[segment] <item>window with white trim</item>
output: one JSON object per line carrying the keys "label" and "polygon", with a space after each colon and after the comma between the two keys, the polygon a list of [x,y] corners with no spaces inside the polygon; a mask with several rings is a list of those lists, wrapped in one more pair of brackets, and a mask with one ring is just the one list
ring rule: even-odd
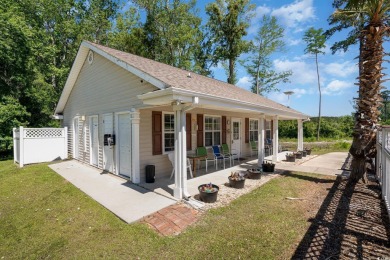
{"label": "window with white trim", "polygon": [[265,133],[266,139],[272,139],[271,134],[271,121],[265,121]]}
{"label": "window with white trim", "polygon": [[249,133],[250,141],[258,141],[259,125],[259,121],[254,119],[250,119],[249,122]]}
{"label": "window with white trim", "polygon": [[205,138],[204,142],[205,146],[220,145],[221,143],[221,117],[211,116],[205,116],[204,119],[204,132],[205,130],[204,138]]}
{"label": "window with white trim", "polygon": [[174,136],[175,132],[175,128],[174,121],[175,123],[174,114],[164,113],[163,116],[163,144],[164,152],[174,151],[174,146],[175,138]]}

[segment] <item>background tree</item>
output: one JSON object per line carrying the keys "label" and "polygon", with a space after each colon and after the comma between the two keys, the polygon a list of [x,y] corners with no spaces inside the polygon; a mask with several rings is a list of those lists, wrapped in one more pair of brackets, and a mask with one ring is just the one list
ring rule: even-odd
{"label": "background tree", "polygon": [[385,90],[381,92],[381,96],[383,100],[383,105],[381,108],[381,117],[382,125],[386,125],[390,124],[390,90]]}
{"label": "background tree", "polygon": [[242,38],[247,34],[247,29],[249,26],[249,20],[251,17],[251,10],[253,10],[253,6],[249,4],[250,0],[216,0],[216,2],[211,3],[206,6],[206,12],[209,17],[207,24],[207,26],[213,46],[213,61],[215,65],[219,62],[227,61],[227,82],[234,85],[237,81],[236,74],[236,63],[238,58],[241,54],[249,51],[250,47],[250,43]]}
{"label": "background tree", "polygon": [[317,73],[317,77],[319,96],[319,114],[318,118],[317,137],[317,142],[319,139],[320,134],[321,116],[321,106],[322,98],[320,81],[320,77],[318,63],[318,54],[324,54],[323,50],[325,47],[326,36],[323,34],[323,30],[321,28],[319,29],[315,29],[312,27],[305,32],[303,39],[306,42],[307,46],[305,49],[305,53],[313,54],[315,55],[316,69]]}
{"label": "background tree", "polygon": [[291,70],[279,73],[274,70],[271,59],[271,55],[277,52],[285,51],[285,42],[283,41],[284,33],[284,29],[277,23],[277,19],[274,17],[263,15],[262,21],[261,25],[253,41],[250,52],[251,52],[251,57],[248,62],[244,64],[248,73],[252,79],[252,92],[259,94],[272,91],[277,90],[276,85],[281,82],[288,82],[288,78],[292,74]]}
{"label": "background tree", "polygon": [[115,49],[141,56],[146,57],[148,56],[148,51],[145,45],[145,40],[146,38],[145,31],[142,24],[139,11],[135,7],[131,7],[124,12],[117,15],[115,26],[109,34],[109,46]]}
{"label": "background tree", "polygon": [[198,72],[205,74],[202,68],[207,66],[195,66],[195,60],[201,51],[202,44],[204,37],[201,28],[201,20],[197,15],[196,4],[195,0],[184,2],[177,0],[172,1],[160,0],[137,0],[133,2],[146,11],[146,21],[144,25],[144,29],[145,37],[144,41],[147,48],[148,57],[155,60],[177,67]]}

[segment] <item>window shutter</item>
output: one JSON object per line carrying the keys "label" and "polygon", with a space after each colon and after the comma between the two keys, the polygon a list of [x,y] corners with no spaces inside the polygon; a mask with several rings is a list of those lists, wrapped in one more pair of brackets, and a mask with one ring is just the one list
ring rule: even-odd
{"label": "window shutter", "polygon": [[199,147],[203,147],[203,128],[204,130],[203,122],[204,122],[203,118],[203,114],[197,114],[197,123],[198,127],[197,134],[197,146]]}
{"label": "window shutter", "polygon": [[191,118],[191,114],[186,114],[186,140],[187,150],[192,150],[192,135]]}
{"label": "window shutter", "polygon": [[163,151],[162,146],[162,112],[160,111],[152,111],[152,145],[153,155],[161,155]]}
{"label": "window shutter", "polygon": [[227,127],[226,122],[226,116],[222,116],[222,144],[226,144],[226,131]]}
{"label": "window shutter", "polygon": [[249,143],[249,118],[245,118],[245,143]]}

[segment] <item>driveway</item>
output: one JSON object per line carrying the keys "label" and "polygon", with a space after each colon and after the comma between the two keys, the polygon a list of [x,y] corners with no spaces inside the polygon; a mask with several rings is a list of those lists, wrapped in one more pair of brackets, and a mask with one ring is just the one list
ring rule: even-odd
{"label": "driveway", "polygon": [[127,223],[131,223],[168,206],[175,204],[177,200],[160,195],[131,183],[123,179],[110,174],[104,174],[98,169],[86,165],[74,160],[53,164],[48,166],[74,185]]}

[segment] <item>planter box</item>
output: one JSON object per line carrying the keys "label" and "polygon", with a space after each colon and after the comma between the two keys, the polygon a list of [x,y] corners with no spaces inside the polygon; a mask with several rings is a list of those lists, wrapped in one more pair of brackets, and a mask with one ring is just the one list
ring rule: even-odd
{"label": "planter box", "polygon": [[296,155],[288,156],[286,154],[286,161],[291,162],[295,162],[296,157],[294,156]]}
{"label": "planter box", "polygon": [[311,149],[307,149],[305,150],[307,155],[311,155]]}
{"label": "planter box", "polygon": [[302,159],[303,154],[300,152],[299,152],[295,154],[297,160],[298,159]]}
{"label": "planter box", "polygon": [[263,172],[274,172],[275,164],[262,164],[262,168]]}
{"label": "planter box", "polygon": [[245,179],[241,180],[234,180],[229,177],[229,181],[230,187],[234,188],[239,189],[243,188],[245,184]]}
{"label": "planter box", "polygon": [[307,153],[306,150],[302,150],[304,151],[299,151],[301,152],[303,157],[306,157]]}
{"label": "planter box", "polygon": [[204,202],[207,203],[212,203],[216,201],[217,200],[217,196],[219,189],[220,188],[216,185],[212,184],[212,187],[218,189],[214,192],[205,192],[201,190],[202,186],[204,186],[207,184],[203,184],[199,186],[198,187],[199,195],[199,199]]}
{"label": "planter box", "polygon": [[250,169],[246,170],[248,171],[248,177],[251,179],[261,179],[261,173],[262,173],[261,169]]}

